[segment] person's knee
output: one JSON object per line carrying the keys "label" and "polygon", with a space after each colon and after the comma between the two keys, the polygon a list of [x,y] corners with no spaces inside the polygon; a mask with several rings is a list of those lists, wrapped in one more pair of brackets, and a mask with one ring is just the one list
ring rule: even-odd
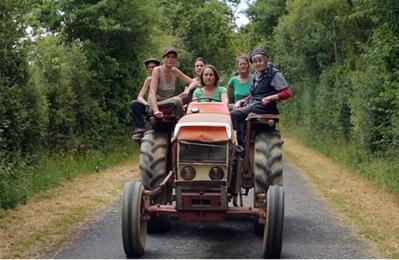
{"label": "person's knee", "polygon": [[241,113],[237,110],[232,110],[230,113],[231,117],[233,121],[239,120],[241,116]]}
{"label": "person's knee", "polygon": [[132,100],[129,105],[131,109],[132,109],[137,106],[138,101],[136,100]]}
{"label": "person's knee", "polygon": [[131,102],[131,108],[134,110],[143,110],[141,109],[144,105],[142,103],[137,100],[135,100]]}
{"label": "person's knee", "polygon": [[232,109],[234,110],[230,111],[231,116],[235,116],[237,114],[237,110]]}
{"label": "person's knee", "polygon": [[178,97],[174,97],[173,99],[172,97],[172,101],[175,106],[183,106],[183,102],[182,98]]}

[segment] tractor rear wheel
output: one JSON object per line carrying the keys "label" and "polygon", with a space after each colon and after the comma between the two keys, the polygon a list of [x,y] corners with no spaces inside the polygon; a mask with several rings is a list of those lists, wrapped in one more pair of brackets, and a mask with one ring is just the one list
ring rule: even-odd
{"label": "tractor rear wheel", "polygon": [[[265,198],[270,185],[283,185],[282,153],[281,146],[282,148],[282,143],[280,135],[278,131],[275,130],[271,132],[261,132],[256,134],[254,148],[254,160],[253,164],[254,174],[254,207],[258,208],[262,206],[264,202],[259,200],[259,196]],[[254,230],[257,235],[262,235],[264,230],[264,225],[257,220],[259,219],[254,219]]]}
{"label": "tractor rear wheel", "polygon": [[278,131],[272,131],[274,132],[265,133],[263,132],[256,135],[255,139],[254,164],[255,186],[255,194],[262,193],[266,193],[270,185],[283,185],[282,153],[281,146],[282,148],[282,143],[280,135]]}
{"label": "tractor rear wheel", "polygon": [[[151,131],[146,133],[142,140],[140,150],[140,161],[139,166],[141,179],[146,190],[153,190],[158,187],[167,175],[167,163],[169,142],[167,134],[155,131]],[[153,233],[165,232],[169,230],[170,226],[170,216],[152,215],[148,223],[148,232]],[[166,195],[162,192],[160,192],[153,197],[154,204],[166,204],[167,200]]]}
{"label": "tractor rear wheel", "polygon": [[124,251],[128,257],[139,257],[144,254],[147,231],[147,221],[143,219],[144,209],[144,205],[143,196],[144,190],[143,186],[141,182],[127,182],[124,187],[122,198],[122,234]]}
{"label": "tractor rear wheel", "polygon": [[274,258],[272,259],[280,258],[282,249],[283,228],[284,216],[284,191],[282,186],[272,185],[269,189],[267,193],[266,219],[266,223],[264,228],[263,247],[263,257],[266,258]]}

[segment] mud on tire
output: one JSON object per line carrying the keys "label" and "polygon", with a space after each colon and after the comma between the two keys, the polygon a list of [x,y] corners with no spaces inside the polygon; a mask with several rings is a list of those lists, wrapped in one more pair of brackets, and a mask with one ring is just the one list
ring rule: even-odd
{"label": "mud on tire", "polygon": [[[158,187],[162,181],[166,176],[167,172],[166,172],[169,142],[168,135],[160,132],[152,131],[146,133],[142,140],[140,151],[140,161],[139,168],[142,182],[146,190],[152,190]],[[156,233],[159,232],[166,232],[170,226],[170,218],[163,216],[152,216],[148,224],[148,232]],[[166,198],[163,193],[158,193],[153,199],[155,204],[166,204]]]}

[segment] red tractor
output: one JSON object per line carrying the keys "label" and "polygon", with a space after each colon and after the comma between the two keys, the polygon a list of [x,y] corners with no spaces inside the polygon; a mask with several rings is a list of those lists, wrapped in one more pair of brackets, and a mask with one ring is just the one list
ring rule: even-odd
{"label": "red tractor", "polygon": [[[153,117],[149,118],[154,126],[153,130],[146,132],[140,147],[140,167],[141,181],[133,181],[125,184],[122,199],[122,230],[124,250],[128,257],[141,257],[144,253],[147,232],[164,232],[169,229],[172,214],[182,221],[224,221],[227,216],[245,216],[254,220],[254,231],[259,234],[263,234],[263,244],[262,257],[267,258],[279,258],[281,254],[284,211],[284,193],[282,183],[282,143],[279,132],[274,128],[279,118],[274,115],[249,115],[247,119],[245,150],[236,145],[236,139],[228,108],[225,104],[214,102],[191,102],[187,110],[187,114],[178,121],[173,115],[173,108],[161,108],[166,116],[160,120]],[[243,196],[253,196],[253,205],[243,205]]]}

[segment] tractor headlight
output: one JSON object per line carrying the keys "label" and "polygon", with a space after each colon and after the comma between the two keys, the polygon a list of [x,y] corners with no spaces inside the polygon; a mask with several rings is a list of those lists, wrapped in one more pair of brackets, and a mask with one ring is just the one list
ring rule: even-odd
{"label": "tractor headlight", "polygon": [[211,180],[219,180],[223,179],[224,175],[224,172],[222,168],[218,167],[214,167],[212,168],[211,168],[209,172],[209,176]]}
{"label": "tractor headlight", "polygon": [[182,178],[182,179],[187,180],[193,180],[195,177],[196,173],[195,169],[191,166],[186,166],[182,168],[180,174]]}

